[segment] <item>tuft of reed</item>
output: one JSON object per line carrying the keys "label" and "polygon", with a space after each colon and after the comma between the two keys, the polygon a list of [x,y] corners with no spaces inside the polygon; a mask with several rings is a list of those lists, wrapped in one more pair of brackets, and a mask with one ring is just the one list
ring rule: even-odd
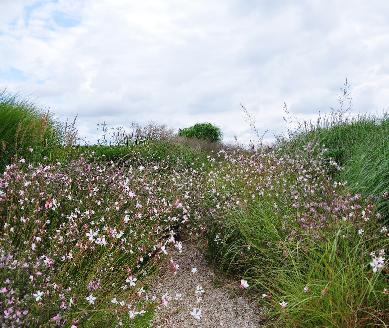
{"label": "tuft of reed", "polygon": [[37,156],[41,158],[47,154],[49,149],[60,145],[60,137],[59,128],[48,113],[41,113],[38,108],[31,103],[25,100],[19,100],[17,96],[12,96],[4,92],[0,92],[0,150],[1,154],[0,161],[0,169],[4,168],[13,158],[22,157],[33,159]]}

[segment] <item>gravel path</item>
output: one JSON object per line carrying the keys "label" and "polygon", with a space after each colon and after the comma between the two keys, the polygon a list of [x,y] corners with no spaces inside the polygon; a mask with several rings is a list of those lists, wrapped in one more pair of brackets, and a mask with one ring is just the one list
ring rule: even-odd
{"label": "gravel path", "polygon": [[[154,322],[154,327],[184,328],[189,327],[205,327],[251,328],[259,327],[261,322],[258,308],[245,297],[245,291],[239,288],[239,281],[227,281],[215,274],[207,264],[201,252],[193,243],[184,243],[182,253],[171,254],[174,262],[164,269],[161,275],[151,291],[153,295],[161,300],[161,305],[157,306]],[[174,274],[176,264],[180,266]]]}

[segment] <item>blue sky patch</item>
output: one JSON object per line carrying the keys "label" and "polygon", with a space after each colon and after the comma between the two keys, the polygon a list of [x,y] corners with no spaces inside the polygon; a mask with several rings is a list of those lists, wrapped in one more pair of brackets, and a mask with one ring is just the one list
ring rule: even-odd
{"label": "blue sky patch", "polygon": [[0,81],[13,82],[19,82],[25,80],[26,80],[27,77],[25,73],[22,71],[16,68],[12,67],[4,69],[0,69]]}
{"label": "blue sky patch", "polygon": [[46,3],[47,3],[47,0],[39,0],[41,1],[37,1],[32,4],[25,7],[24,12],[24,21],[26,26],[29,25],[30,20],[33,13],[33,12],[37,10],[41,7]]}
{"label": "blue sky patch", "polygon": [[79,25],[80,21],[80,19],[62,12],[57,11],[53,13],[53,18],[56,24],[59,26],[67,28],[72,27]]}

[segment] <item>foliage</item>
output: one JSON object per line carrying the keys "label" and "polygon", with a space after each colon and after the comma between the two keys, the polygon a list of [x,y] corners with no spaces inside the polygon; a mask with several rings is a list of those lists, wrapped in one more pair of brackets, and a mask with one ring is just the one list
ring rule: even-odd
{"label": "foliage", "polygon": [[[209,179],[215,209],[208,221],[208,234],[209,254],[214,263],[227,271],[248,280],[267,316],[269,325],[304,326],[363,327],[369,324],[381,324],[388,319],[388,298],[387,285],[388,273],[385,267],[385,253],[389,245],[388,229],[378,222],[375,206],[357,194],[349,194],[342,183],[337,182],[328,173],[328,164],[336,168],[336,163],[326,161],[325,153],[310,144],[302,150],[287,155],[277,150],[249,155],[237,152],[224,154],[226,164],[221,162]],[[217,207],[224,209],[220,212]]]}
{"label": "foliage", "polygon": [[134,144],[138,144],[147,141],[168,141],[173,138],[174,134],[173,130],[164,125],[159,124],[152,122],[144,125],[134,122],[131,123],[129,129],[122,126],[116,127],[110,127],[104,122],[98,124],[98,129],[101,133],[101,136],[98,140],[96,144],[106,146],[128,146]]}
{"label": "foliage", "polygon": [[[21,101],[3,92],[0,95],[0,151],[1,155],[0,160],[0,171],[14,156],[20,156],[28,158],[38,157],[38,153],[42,157],[48,154],[50,149],[57,147],[60,143],[60,133],[58,127],[48,114],[43,114],[33,105],[26,101]],[[32,148],[34,151],[33,156],[32,154]]]}
{"label": "foliage", "polygon": [[[210,261],[240,280],[242,288],[248,288],[259,303],[268,326],[307,327],[365,327],[370,325],[385,326],[389,321],[389,299],[387,255],[389,244],[389,228],[382,224],[381,216],[388,214],[389,194],[389,119],[333,117],[297,131],[287,140],[281,140],[272,148],[260,148],[257,152],[240,149],[229,149],[216,142],[221,138],[220,130],[208,122],[179,131],[185,137],[175,137],[165,128],[154,124],[143,127],[135,124],[133,134],[120,130],[111,130],[112,136],[105,135],[98,146],[74,146],[75,134],[69,139],[50,119],[43,116],[31,105],[3,96],[0,105],[0,138],[3,142],[5,172],[0,176],[0,323],[4,326],[56,326],[97,327],[106,326],[145,327],[151,324],[154,309],[167,301],[165,295],[160,299],[152,299],[147,286],[158,268],[168,260],[174,275],[180,266],[167,256],[172,248],[181,249],[180,235],[206,235]],[[194,132],[194,127],[209,126],[216,129],[212,138],[205,132]]]}
{"label": "foliage", "polygon": [[184,225],[201,215],[198,203],[202,194],[196,190],[204,184],[203,178],[194,170],[180,169],[179,164],[172,170],[162,161],[157,164],[120,166],[112,162],[95,163],[80,157],[66,164],[27,164],[23,158],[7,167],[0,181],[0,279],[1,283],[0,304],[1,315],[0,323],[4,326],[74,325],[78,327],[101,327],[102,322],[107,326],[115,326],[123,322],[142,317],[148,313],[153,305],[149,303],[144,290],[148,276],[153,273],[155,267],[171,247],[179,247],[180,243],[174,238]]}
{"label": "foliage", "polygon": [[298,131],[292,136],[291,140],[287,140],[280,143],[279,147],[286,152],[293,152],[301,148],[309,142],[315,142],[328,149],[326,156],[326,160],[333,159],[343,169],[333,171],[337,178],[347,182],[349,190],[356,193],[360,193],[365,197],[374,196],[378,204],[380,213],[387,221],[389,219],[389,119],[386,114],[383,118],[360,116],[352,119],[330,117],[326,119],[319,121],[315,124],[305,125],[306,128]]}
{"label": "foliage", "polygon": [[163,162],[171,168],[178,167],[182,165],[188,168],[200,168],[208,165],[209,163],[208,158],[210,154],[209,152],[194,148],[172,140],[150,140],[138,144],[132,143],[127,146],[106,146],[102,145],[84,146],[77,147],[77,152],[92,154],[95,160],[110,161],[114,161],[120,163],[137,163],[140,165],[146,163],[158,163]]}
{"label": "foliage", "polygon": [[212,142],[217,142],[221,140],[222,134],[220,129],[210,123],[199,123],[187,128],[180,129],[178,134],[181,136],[189,138],[194,138],[206,140]]}

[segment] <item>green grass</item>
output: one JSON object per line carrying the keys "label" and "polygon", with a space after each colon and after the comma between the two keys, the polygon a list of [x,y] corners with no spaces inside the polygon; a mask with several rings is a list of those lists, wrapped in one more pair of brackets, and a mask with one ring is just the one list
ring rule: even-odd
{"label": "green grass", "polygon": [[[270,204],[257,203],[242,211],[227,214],[223,227],[209,230],[209,255],[211,260],[226,272],[249,280],[253,293],[257,297],[261,307],[267,310],[267,326],[306,327],[363,327],[375,324],[383,327],[384,320],[389,320],[388,313],[384,314],[387,309],[388,296],[384,295],[383,290],[387,287],[385,276],[372,273],[369,267],[369,252],[379,244],[373,240],[365,240],[357,235],[355,230],[346,223],[331,227],[324,240],[313,240],[309,238],[299,241],[289,241],[282,228],[281,220],[271,209]],[[279,305],[283,300],[288,303],[287,310],[282,310]],[[270,298],[260,298],[265,292]],[[216,235],[221,236],[221,240],[217,241]],[[303,292],[307,285],[309,292]]]}
{"label": "green grass", "polygon": [[93,154],[94,160],[112,161],[124,163],[126,162],[142,164],[149,163],[156,163],[163,162],[171,167],[182,165],[189,168],[199,168],[209,165],[209,161],[207,157],[209,153],[208,151],[194,148],[188,145],[168,140],[150,140],[137,144],[134,143],[127,146],[114,146],[96,145],[75,147],[78,153],[84,153]]}
{"label": "green grass", "polygon": [[[152,179],[156,175],[155,185],[160,189],[156,194],[173,200],[181,195],[183,186],[188,189],[188,202],[193,202],[194,224],[201,222],[207,236],[209,259],[225,272],[249,281],[251,291],[266,314],[268,326],[303,327],[351,327],[384,326],[389,322],[389,296],[383,292],[389,280],[387,268],[375,274],[370,266],[371,252],[389,248],[388,236],[380,231],[382,222],[375,220],[376,208],[385,219],[389,219],[389,180],[389,118],[360,117],[352,120],[326,120],[294,134],[291,139],[278,143],[273,153],[255,154],[237,149],[230,161],[220,156],[210,161],[210,157],[221,145],[202,144],[198,141],[175,138],[164,140],[152,140],[120,146],[99,145],[66,147],[61,144],[60,130],[50,118],[28,103],[0,94],[0,170],[14,158],[24,157],[31,162],[40,162],[45,155],[48,162],[61,162],[65,168],[75,159],[86,153],[88,160],[105,166],[111,161],[136,167],[147,166],[150,172],[144,176]],[[86,257],[74,267],[66,267],[58,277],[66,285],[69,273],[88,282],[91,278],[87,276],[96,268],[105,268],[114,256],[117,266],[129,263],[128,256],[119,249],[110,253],[95,253],[93,257]],[[102,301],[97,312],[89,311],[81,321],[81,326],[90,327],[110,326],[118,317],[108,302],[114,295],[109,291],[101,296]],[[123,322],[124,327],[150,327],[154,309],[151,305],[144,316]],[[94,203],[88,204],[90,190],[83,195],[78,184],[73,198],[84,199],[85,210],[98,208]],[[134,236],[133,247],[149,243],[149,237]],[[18,232],[15,236],[15,249],[20,250],[25,241]],[[311,150],[310,159],[305,148],[310,143],[319,144],[319,148]],[[301,225],[302,212],[312,221],[308,227]],[[322,147],[328,149],[322,162],[316,159]],[[361,193],[362,198],[356,202],[350,200],[350,193]],[[367,205],[369,220],[365,220],[359,209]],[[333,187],[335,181],[347,181],[346,187]],[[327,217],[324,226],[316,225],[322,215]],[[100,188],[108,192],[100,198],[106,199],[113,186]],[[175,180],[179,172],[193,172]],[[58,197],[62,188],[58,187],[51,192]],[[112,217],[112,227],[121,221]],[[300,206],[293,207],[296,194]],[[333,160],[343,169],[338,170],[332,164]],[[344,213],[356,215],[344,220]],[[150,266],[149,276],[158,269]],[[285,309],[279,306],[281,302],[289,303]],[[23,216],[13,212],[8,218]],[[51,221],[56,224],[62,221],[53,217]],[[140,231],[149,233],[148,228],[142,226]],[[19,206],[9,206],[10,210],[19,210]],[[365,232],[361,235],[357,232],[362,226]],[[61,203],[69,202],[64,194]],[[200,177],[204,183],[196,187]],[[179,181],[175,189],[171,181]],[[342,215],[334,210],[342,207]],[[116,278],[125,279],[115,272]],[[46,185],[41,192],[49,191]],[[81,294],[85,294],[85,290],[77,290]],[[64,215],[64,210],[55,215]],[[42,315],[39,308],[36,316]]]}
{"label": "green grass", "polygon": [[[0,150],[1,154],[0,163],[0,171],[14,156],[24,157],[31,159],[39,159],[48,154],[48,150],[60,144],[60,133],[52,120],[48,114],[43,114],[32,104],[26,101],[18,100],[17,97],[8,95],[4,92],[0,94]],[[29,148],[33,149],[33,153],[29,151]]]}
{"label": "green grass", "polygon": [[[320,170],[320,162],[311,161],[305,162],[309,155],[306,151],[296,167],[289,167],[294,164],[276,151],[275,155],[266,155],[254,158],[248,168],[243,160],[218,169],[220,175],[215,186],[229,198],[238,196],[242,205],[234,210],[226,209],[219,219],[211,218],[208,223],[208,245],[209,259],[226,272],[240,279],[248,279],[253,295],[267,314],[267,325],[278,327],[365,327],[371,325],[385,326],[388,321],[388,295],[384,294],[388,277],[387,272],[373,273],[370,264],[372,251],[389,248],[389,238],[380,231],[381,225],[375,218],[375,212],[368,213],[369,219],[365,220],[360,215],[362,208],[372,208],[362,200],[348,195],[348,190],[338,185],[334,187],[334,180],[328,179],[325,171]],[[308,227],[301,226],[300,219],[306,211],[311,222]],[[294,208],[291,200],[295,194],[299,197],[302,206]],[[321,216],[322,212],[326,218],[324,226],[316,226],[316,222]],[[284,310],[279,304],[283,302],[289,303]],[[365,229],[362,235],[357,234],[360,228]],[[290,157],[302,152],[297,149]],[[316,212],[311,213],[310,208],[316,208]],[[361,207],[357,215],[354,209]],[[334,215],[337,208],[343,209]],[[305,287],[309,288],[309,292],[304,292]],[[258,191],[265,191],[259,196]]]}
{"label": "green grass", "polygon": [[321,122],[316,125],[312,125],[305,131],[298,131],[290,140],[283,142],[278,146],[286,152],[292,152],[310,142],[316,142],[327,149],[327,158],[335,160],[343,169],[335,174],[337,179],[347,182],[350,191],[356,193],[360,193],[365,197],[374,196],[379,207],[380,212],[388,222],[389,218],[389,197],[383,197],[384,193],[389,191],[389,117],[385,114],[382,118],[363,116],[347,120],[333,120],[329,119]]}

